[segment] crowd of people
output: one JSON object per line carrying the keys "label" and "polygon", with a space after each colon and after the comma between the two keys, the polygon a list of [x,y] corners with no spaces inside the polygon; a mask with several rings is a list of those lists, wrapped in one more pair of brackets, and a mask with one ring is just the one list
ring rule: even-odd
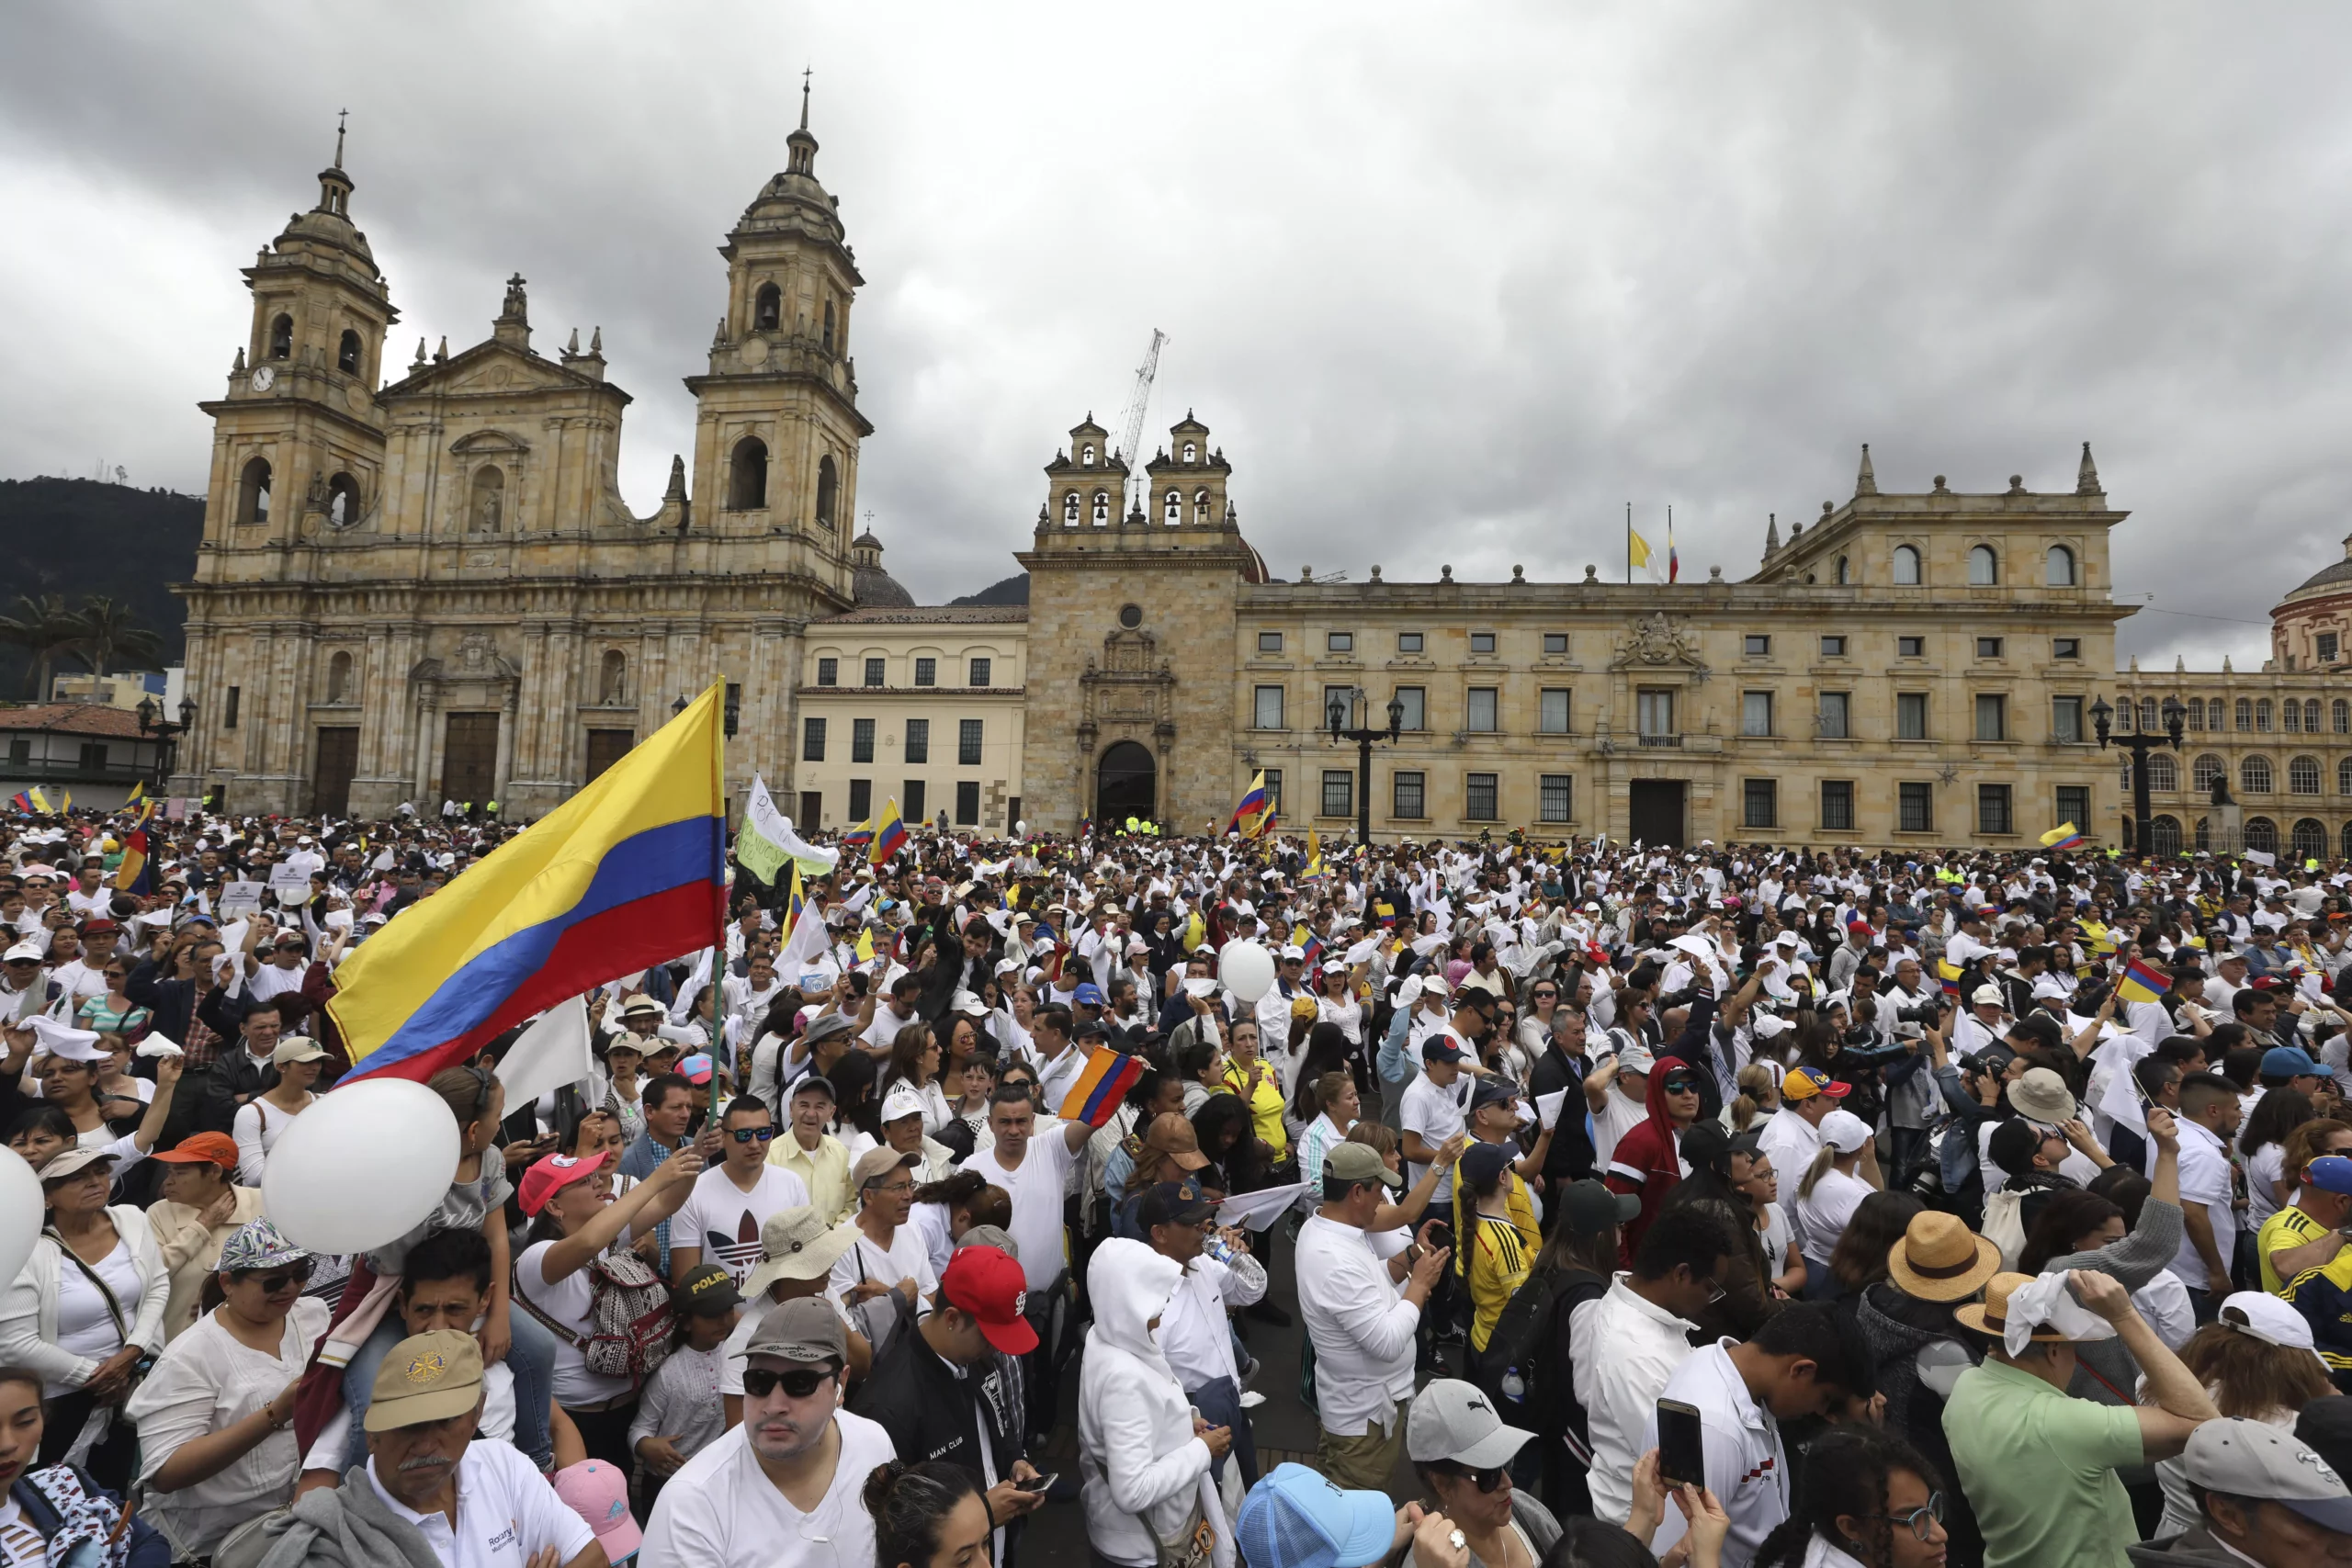
{"label": "crowd of people", "polygon": [[[0,823],[0,1094],[45,1206],[40,1241],[0,1302],[0,1542],[11,1568],[68,1562],[553,1568],[1001,1565],[1042,1555],[1052,1508],[1110,1565],[1919,1568],[2352,1562],[2352,868],[2210,857],[1499,841],[1362,846],[1103,833],[1001,842],[925,831],[885,863],[811,845],[797,931],[781,889],[734,870],[723,942],[596,987],[586,1076],[510,1103],[501,1069],[521,1030],[429,1077],[459,1151],[440,1205],[393,1244],[325,1256],[280,1233],[263,1194],[278,1141],[353,1065],[327,1008],[343,960],[521,829],[494,821],[146,818],[84,815]],[[1312,1420],[1315,1463],[1261,1464],[1255,1416],[1272,1399]],[[1297,1358],[1254,1355],[1295,1329]]]}

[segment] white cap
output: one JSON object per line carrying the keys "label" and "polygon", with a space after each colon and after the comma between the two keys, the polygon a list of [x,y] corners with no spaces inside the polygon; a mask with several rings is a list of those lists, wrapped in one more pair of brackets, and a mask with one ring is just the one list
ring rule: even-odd
{"label": "white cap", "polygon": [[2225,1297],[2217,1313],[2217,1320],[2224,1325],[2276,1347],[2306,1349],[2317,1353],[2312,1326],[2301,1313],[2280,1297],[2260,1291],[2241,1291]]}
{"label": "white cap", "polygon": [[1822,1120],[1817,1130],[1824,1143],[1833,1147],[1838,1154],[1850,1154],[1860,1151],[1870,1139],[1871,1134],[1868,1125],[1853,1113],[1841,1109],[1833,1111]]}
{"label": "white cap", "polygon": [[1758,1010],[1752,1016],[1751,1028],[1754,1033],[1762,1038],[1772,1039],[1792,1027],[1788,1021],[1771,1013]]}
{"label": "white cap", "polygon": [[1303,961],[1306,955],[1303,948],[1295,945],[1286,945],[1281,951],[1280,957],[1285,961]]}
{"label": "white cap", "polygon": [[0,962],[42,961],[46,955],[44,950],[36,943],[27,941],[17,942],[7,948],[4,953],[0,953]]}
{"label": "white cap", "polygon": [[902,1081],[894,1085],[884,1100],[878,1120],[886,1123],[906,1116],[921,1114],[924,1109],[922,1098],[910,1086]]}

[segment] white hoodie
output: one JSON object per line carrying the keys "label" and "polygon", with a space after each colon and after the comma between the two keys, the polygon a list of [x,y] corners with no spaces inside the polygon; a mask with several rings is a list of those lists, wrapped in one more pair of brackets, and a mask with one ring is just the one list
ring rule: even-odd
{"label": "white hoodie", "polygon": [[1206,1443],[1193,1433],[1191,1403],[1148,1326],[1165,1309],[1182,1279],[1182,1267],[1141,1243],[1115,1237],[1100,1245],[1090,1264],[1088,1280],[1095,1316],[1082,1361],[1080,1417],[1081,1492],[1090,1541],[1096,1551],[1112,1562],[1148,1568],[1157,1558],[1144,1524],[1170,1543],[1182,1537],[1196,1500],[1216,1537],[1213,1568],[1234,1568],[1234,1544],[1210,1471],[1211,1456]]}

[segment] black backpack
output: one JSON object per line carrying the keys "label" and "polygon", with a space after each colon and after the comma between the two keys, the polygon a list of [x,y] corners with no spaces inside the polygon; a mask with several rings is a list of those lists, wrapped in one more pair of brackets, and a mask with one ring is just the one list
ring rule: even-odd
{"label": "black backpack", "polygon": [[1572,1371],[1557,1354],[1559,1314],[1582,1303],[1597,1300],[1610,1289],[1611,1278],[1581,1269],[1532,1271],[1510,1299],[1492,1328],[1483,1359],[1491,1375],[1488,1386],[1513,1409],[1505,1418],[1545,1437],[1574,1436],[1580,1446],[1584,1438],[1585,1413],[1572,1388]]}

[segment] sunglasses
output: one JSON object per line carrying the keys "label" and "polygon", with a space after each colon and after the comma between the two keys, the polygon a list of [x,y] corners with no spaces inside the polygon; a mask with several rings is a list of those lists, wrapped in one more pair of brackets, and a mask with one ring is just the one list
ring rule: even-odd
{"label": "sunglasses", "polygon": [[794,1399],[808,1399],[831,1381],[836,1374],[830,1369],[806,1368],[782,1371],[747,1366],[742,1375],[746,1396],[764,1399],[780,1385],[786,1395]]}
{"label": "sunglasses", "polygon": [[1686,1077],[1677,1076],[1667,1078],[1664,1083],[1665,1091],[1671,1093],[1683,1092],[1696,1093],[1700,1089],[1699,1080]]}
{"label": "sunglasses", "polygon": [[729,1129],[729,1135],[735,1143],[747,1145],[751,1143],[771,1141],[775,1135],[774,1127],[765,1126]]}
{"label": "sunglasses", "polygon": [[1455,1461],[1446,1461],[1440,1465],[1431,1467],[1443,1472],[1472,1482],[1481,1494],[1490,1495],[1499,1489],[1508,1479],[1506,1469],[1499,1467],[1473,1470]]}
{"label": "sunglasses", "polygon": [[292,1286],[306,1284],[311,1277],[313,1265],[306,1260],[266,1274],[250,1273],[240,1275],[241,1281],[257,1284],[267,1293],[276,1293]]}
{"label": "sunglasses", "polygon": [[1876,1521],[1907,1524],[1916,1539],[1923,1543],[1928,1541],[1932,1526],[1943,1522],[1945,1516],[1945,1501],[1940,1492],[1931,1494],[1926,1505],[1901,1515],[1865,1516]]}

